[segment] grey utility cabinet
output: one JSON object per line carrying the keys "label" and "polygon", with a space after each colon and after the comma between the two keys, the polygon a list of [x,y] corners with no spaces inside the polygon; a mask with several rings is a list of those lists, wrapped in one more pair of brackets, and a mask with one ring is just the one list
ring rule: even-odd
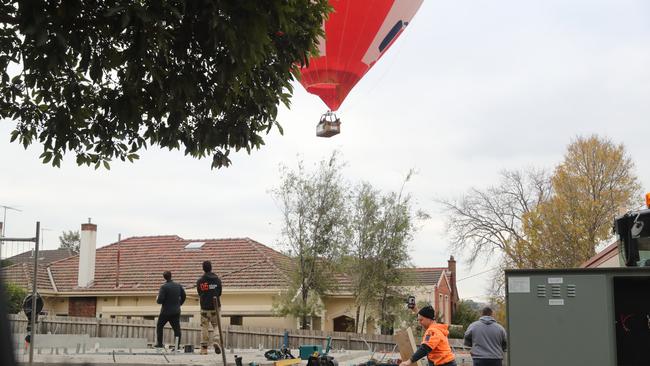
{"label": "grey utility cabinet", "polygon": [[506,290],[509,349],[508,356],[509,366],[574,366],[583,365],[606,366],[650,366],[650,267],[631,268],[602,268],[547,270],[506,270]]}

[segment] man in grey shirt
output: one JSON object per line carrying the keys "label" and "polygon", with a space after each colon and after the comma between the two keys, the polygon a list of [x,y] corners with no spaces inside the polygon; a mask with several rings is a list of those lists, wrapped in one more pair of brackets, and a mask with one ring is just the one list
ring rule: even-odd
{"label": "man in grey shirt", "polygon": [[482,315],[479,320],[474,322],[469,326],[464,335],[464,344],[471,347],[471,354],[473,361],[473,366],[502,366],[503,353],[507,348],[507,342],[505,329],[492,317],[492,309],[486,306],[482,311]]}

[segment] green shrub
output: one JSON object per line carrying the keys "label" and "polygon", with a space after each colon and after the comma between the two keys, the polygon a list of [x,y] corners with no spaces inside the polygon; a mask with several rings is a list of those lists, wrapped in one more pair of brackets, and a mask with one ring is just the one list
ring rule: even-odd
{"label": "green shrub", "polygon": [[449,328],[449,334],[448,338],[461,339],[463,338],[465,329],[462,325],[450,325]]}
{"label": "green shrub", "polygon": [[12,283],[7,283],[4,285],[6,294],[5,298],[8,299],[8,310],[10,314],[14,314],[18,313],[22,311],[22,304],[24,300],[27,295],[27,291],[20,287]]}

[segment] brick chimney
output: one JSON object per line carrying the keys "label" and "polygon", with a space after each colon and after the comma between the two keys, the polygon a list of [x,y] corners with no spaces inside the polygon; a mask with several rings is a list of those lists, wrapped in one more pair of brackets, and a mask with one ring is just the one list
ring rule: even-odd
{"label": "brick chimney", "polygon": [[452,318],[455,316],[457,308],[457,303],[456,303],[459,298],[459,296],[457,292],[456,283],[457,278],[456,273],[456,262],[452,254],[448,261],[448,270],[450,274],[449,276],[450,284],[452,291],[450,302],[451,302],[451,314],[450,314]]}
{"label": "brick chimney", "polygon": [[450,273],[450,285],[453,291],[456,291],[456,262],[453,256],[453,254],[448,261],[448,269]]}
{"label": "brick chimney", "polygon": [[94,280],[95,270],[96,240],[97,225],[93,224],[89,222],[81,225],[79,256],[78,281],[78,287],[87,287],[91,286]]}

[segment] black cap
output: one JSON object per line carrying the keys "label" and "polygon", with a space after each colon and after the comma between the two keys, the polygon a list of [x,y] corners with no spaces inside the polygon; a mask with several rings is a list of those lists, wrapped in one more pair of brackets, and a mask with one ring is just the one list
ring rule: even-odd
{"label": "black cap", "polygon": [[422,316],[433,320],[435,319],[435,312],[432,306],[430,305],[424,307],[418,311],[418,314]]}

